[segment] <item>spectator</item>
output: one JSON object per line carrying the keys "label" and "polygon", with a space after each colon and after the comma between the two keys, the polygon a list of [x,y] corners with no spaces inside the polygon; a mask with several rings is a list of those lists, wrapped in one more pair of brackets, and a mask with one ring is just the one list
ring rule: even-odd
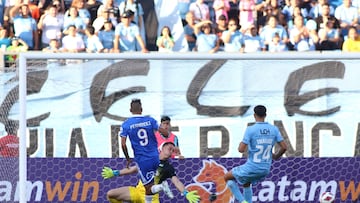
{"label": "spectator", "polygon": [[[134,12],[134,14],[132,18],[132,22],[138,25],[141,37],[146,45],[145,33],[146,31],[145,29],[143,17],[144,13],[143,9],[141,5],[138,0],[123,0],[125,1],[121,2],[119,7],[120,15],[122,15],[125,11],[130,10],[133,12]],[[136,45],[137,50],[140,50],[141,48],[141,47],[137,42]]]}
{"label": "spectator", "polygon": [[322,6],[322,9],[321,16],[317,16],[319,17],[315,18],[315,21],[317,25],[317,31],[319,31],[319,29],[325,28],[326,24],[326,23],[323,22],[326,22],[330,20],[334,22],[333,28],[338,30],[339,33],[340,31],[340,24],[339,20],[332,15],[331,14],[330,9],[330,5],[328,3],[324,3]]}
{"label": "spectator", "polygon": [[1,0],[0,3],[0,25],[4,25],[4,21],[5,9],[6,5],[5,7],[6,0]]}
{"label": "spectator", "polygon": [[228,17],[227,22],[230,19],[236,19],[234,18],[238,19],[239,17],[239,0],[229,0],[230,9],[229,9],[228,13]]}
{"label": "spectator", "polygon": [[30,12],[31,17],[32,17],[37,23],[40,17],[40,10],[38,6],[39,5],[34,4],[32,0],[23,0],[23,4],[27,4]]}
{"label": "spectator", "polygon": [[204,4],[204,0],[196,0],[195,2],[191,3],[189,7],[189,11],[193,13],[194,15],[195,23],[197,23],[203,20],[210,20],[210,11],[208,6],[205,2]]}
{"label": "spectator", "polygon": [[224,43],[222,39],[222,33],[226,30],[228,29],[227,20],[226,22],[226,17],[224,15],[220,15],[218,19],[218,23],[216,25],[215,29],[215,33],[217,36],[219,40],[219,51],[223,51],[224,49]]}
{"label": "spectator", "polygon": [[52,39],[50,39],[49,42],[48,46],[43,48],[42,51],[44,52],[57,53],[61,52],[58,39],[54,38]]}
{"label": "spectator", "polygon": [[0,27],[0,47],[3,52],[5,52],[8,46],[9,47],[11,44],[11,39],[9,37],[6,29],[2,27]]}
{"label": "spectator", "polygon": [[113,24],[111,25],[114,27],[118,24],[117,21],[118,20],[114,18],[110,18],[111,12],[111,10],[103,10],[102,13],[102,15],[97,17],[94,21],[93,24],[94,29],[95,27],[95,32],[98,33],[103,27],[105,23],[106,22],[108,21]]}
{"label": "spectator", "polygon": [[264,27],[263,28],[259,34],[260,34],[260,36],[264,42],[266,47],[267,46],[273,41],[274,34],[276,33],[279,35],[281,42],[280,44],[287,44],[288,42],[288,36],[286,31],[284,27],[278,24],[278,20],[277,20],[276,16],[270,16],[268,20],[268,22],[266,26]]}
{"label": "spectator", "polygon": [[194,32],[197,37],[196,45],[196,49],[198,52],[202,52],[213,53],[217,52],[219,48],[219,40],[217,36],[217,35],[212,32],[212,22],[209,20],[205,21],[202,21],[196,24],[195,27]]}
{"label": "spectator", "polygon": [[301,0],[289,0],[289,4],[285,6],[282,10],[283,15],[284,14],[286,22],[288,22],[293,19],[292,18],[294,14],[294,10],[297,6],[298,7],[300,8],[300,12],[303,17],[307,18],[308,16],[308,11],[304,8],[301,7]]}
{"label": "spectator", "polygon": [[287,51],[288,49],[286,44],[282,41],[280,36],[279,33],[274,33],[272,39],[272,40],[273,41],[269,42],[268,47],[268,51],[271,52],[280,52]]}
{"label": "spectator", "polygon": [[215,16],[216,22],[217,24],[220,16],[225,16],[227,22],[228,20],[228,12],[230,9],[230,5],[229,0],[214,0],[213,7],[215,11]]}
{"label": "spectator", "polygon": [[353,26],[354,27],[350,27],[348,32],[348,36],[344,42],[342,46],[342,50],[345,52],[360,52],[360,37],[358,33],[357,28]]}
{"label": "spectator", "polygon": [[89,25],[88,25],[85,31],[86,37],[87,35],[85,43],[86,51],[88,53],[99,53],[103,52],[104,47],[103,46],[99,38],[95,33],[95,30],[93,26]]}
{"label": "spectator", "polygon": [[340,45],[339,46],[340,38],[340,33],[338,28],[337,30],[334,26],[335,23],[334,20],[329,19],[324,22],[325,26],[318,31],[319,41],[317,49],[320,50],[334,50],[339,49]]}
{"label": "spectator", "polygon": [[[59,41],[58,39],[50,39],[49,44],[48,46],[42,49],[43,52],[52,53],[58,53],[62,52]],[[63,60],[55,59],[47,59],[47,65],[48,68],[53,67],[57,67],[61,65],[62,65]]]}
{"label": "spectator", "polygon": [[250,25],[247,30],[244,36],[244,52],[246,53],[259,52],[267,50],[263,41],[258,34],[257,29],[255,25]]}
{"label": "spectator", "polygon": [[115,5],[114,0],[105,0],[105,3],[99,7],[97,12],[97,16],[99,16],[101,15],[103,11],[109,11],[110,15],[110,19],[116,19],[116,21],[119,21],[120,15],[120,14],[118,6]]}
{"label": "spectator", "polygon": [[77,29],[76,32],[82,36],[86,35],[85,34],[86,24],[83,20],[79,15],[77,7],[71,6],[67,12],[65,13],[63,29],[63,33],[66,35],[70,33],[69,32],[68,29],[70,25],[74,25]]}
{"label": "spectator", "polygon": [[82,52],[85,50],[85,44],[83,38],[79,35],[77,33],[77,29],[75,25],[70,25],[68,28],[68,34],[62,38],[62,50],[65,52],[75,53]]}
{"label": "spectator", "polygon": [[335,12],[334,6],[333,8],[328,2],[328,0],[319,0],[314,2],[317,3],[312,7],[309,13],[309,17],[313,19],[315,19],[322,16],[323,14],[323,6],[326,5],[327,5],[329,9],[328,13],[333,16]]}
{"label": "spectator", "polygon": [[104,48],[103,52],[105,53],[109,53],[113,52],[114,46],[114,41],[115,33],[114,31],[112,22],[109,20],[104,23],[104,28],[98,32],[98,35],[101,42]]}
{"label": "spectator", "polygon": [[57,7],[59,15],[61,12],[62,16],[64,14],[66,9],[65,10],[65,5],[64,0],[39,0],[38,5],[39,10],[40,8],[40,14],[43,15],[49,7],[49,6],[54,5]]}
{"label": "spectator", "polygon": [[123,52],[136,51],[136,39],[140,46],[141,46],[141,50],[143,53],[147,53],[148,51],[145,46],[145,44],[140,34],[138,26],[135,24],[131,23],[131,20],[134,14],[131,10],[128,10],[122,14],[121,19],[121,23],[118,24],[115,28],[114,50],[116,52]]}
{"label": "spectator", "polygon": [[187,24],[184,28],[184,34],[188,44],[189,51],[193,51],[196,45],[196,36],[194,32],[195,24],[195,19],[194,15],[191,11],[187,13],[186,18]]}
{"label": "spectator", "polygon": [[[11,45],[6,48],[8,49],[6,49],[8,52],[12,52],[16,53],[28,51],[29,48],[26,42],[20,38],[18,37],[13,37],[11,43]],[[11,55],[6,55],[6,61],[12,63],[14,63],[16,60],[18,56],[17,54],[9,54]]]}
{"label": "spectator", "polygon": [[273,11],[273,7],[269,5],[267,6],[263,9],[263,13],[257,17],[257,24],[258,32],[261,33],[262,29],[267,23],[270,16],[272,16]]}
{"label": "spectator", "polygon": [[90,20],[89,24],[92,25],[94,21],[97,17],[98,16],[97,14],[98,8],[103,4],[99,1],[95,0],[87,0],[86,4],[85,2],[85,7],[89,12],[90,16]]}
{"label": "spectator", "polygon": [[255,0],[241,0],[239,4],[239,9],[240,13],[239,18],[240,26],[245,27],[246,27],[251,24],[254,24],[256,19]]}
{"label": "spectator", "polygon": [[339,19],[341,31],[342,36],[346,36],[349,28],[352,26],[358,26],[358,18],[359,16],[358,11],[355,7],[351,5],[352,0],[343,0],[343,3],[336,8],[335,11],[335,18]]}
{"label": "spectator", "polygon": [[190,4],[194,2],[196,0],[178,0],[178,6],[179,14],[181,18],[183,26],[185,26],[187,23],[186,19],[186,15],[189,11]]}
{"label": "spectator", "polygon": [[62,36],[62,31],[64,22],[63,21],[63,16],[58,14],[58,10],[56,6],[57,5],[50,5],[50,6],[46,13],[43,14],[40,19],[38,23],[38,29],[42,31],[41,42],[41,48],[44,48],[49,46],[50,39],[54,39],[61,40]]}
{"label": "spectator", "polygon": [[290,31],[295,25],[294,26],[295,22],[295,18],[298,16],[303,17],[303,24],[306,24],[307,20],[307,18],[304,18],[301,13],[301,8],[299,7],[295,7],[293,13],[293,15],[290,21],[287,22],[287,26],[286,27],[289,33]]}
{"label": "spectator", "polygon": [[78,12],[79,17],[80,17],[85,24],[86,25],[88,25],[90,22],[91,17],[90,13],[85,7],[85,0],[73,0],[71,6],[76,8]]}
{"label": "spectator", "polygon": [[164,26],[161,30],[161,33],[159,37],[158,37],[156,42],[158,49],[159,52],[172,52],[172,50],[175,44],[174,38],[172,36],[170,28],[168,26]]}
{"label": "spectator", "polygon": [[30,50],[38,50],[39,46],[38,45],[38,36],[37,27],[35,19],[30,16],[29,13],[30,13],[28,5],[24,4],[16,4],[10,11],[10,15],[13,21],[14,29],[15,36],[17,36],[23,40],[27,45]]}
{"label": "spectator", "polygon": [[228,30],[224,31],[222,37],[222,39],[224,43],[224,51],[227,52],[243,52],[244,50],[244,37],[242,33],[240,32],[239,28],[238,19],[230,19],[228,25]]}
{"label": "spectator", "polygon": [[[302,16],[300,15],[299,15],[294,18],[294,25],[292,29],[291,27],[290,34],[290,41],[296,51],[311,51],[317,49],[315,48],[315,44],[314,42],[310,36],[310,32],[304,24],[304,20]],[[313,28],[316,30],[316,27]]]}

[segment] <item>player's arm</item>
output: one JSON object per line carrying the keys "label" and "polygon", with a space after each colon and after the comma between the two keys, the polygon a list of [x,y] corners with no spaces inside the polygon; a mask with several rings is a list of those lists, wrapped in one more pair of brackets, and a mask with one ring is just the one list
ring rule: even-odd
{"label": "player's arm", "polygon": [[128,169],[131,161],[128,153],[128,149],[126,143],[126,137],[121,137],[121,144],[122,150],[126,158],[127,162],[127,167]]}
{"label": "player's arm", "polygon": [[244,153],[245,152],[247,148],[247,144],[243,143],[245,142],[240,142],[239,147],[238,145],[238,150],[240,153]]}
{"label": "player's arm", "polygon": [[200,198],[200,196],[198,195],[196,190],[192,191],[187,191],[183,183],[179,180],[177,176],[172,176],[171,181],[174,184],[178,191],[180,191],[182,195],[186,197],[187,200],[191,203],[195,203],[199,202]]}
{"label": "player's arm", "polygon": [[137,172],[138,170],[137,166],[131,166],[133,167],[126,168],[119,170],[114,170],[108,167],[104,167],[102,170],[102,176],[104,179],[108,179],[113,177],[126,175],[131,174],[133,174]]}
{"label": "player's arm", "polygon": [[280,150],[274,154],[273,154],[272,158],[275,160],[277,160],[286,152],[287,148],[287,146],[284,140],[279,142],[278,143],[280,147]]}

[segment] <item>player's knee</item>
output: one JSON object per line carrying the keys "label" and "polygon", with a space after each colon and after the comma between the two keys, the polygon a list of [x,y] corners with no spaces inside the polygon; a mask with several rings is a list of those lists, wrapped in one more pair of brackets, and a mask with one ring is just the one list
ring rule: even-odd
{"label": "player's knee", "polygon": [[226,182],[230,180],[233,180],[235,178],[233,177],[231,172],[227,172],[224,176],[225,183]]}
{"label": "player's knee", "polygon": [[251,183],[246,183],[242,186],[245,187],[250,187],[251,185]]}

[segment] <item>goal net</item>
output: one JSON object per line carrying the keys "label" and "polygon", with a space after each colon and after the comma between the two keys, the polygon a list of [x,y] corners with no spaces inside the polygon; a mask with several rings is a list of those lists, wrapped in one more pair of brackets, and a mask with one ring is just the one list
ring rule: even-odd
{"label": "goal net", "polygon": [[[293,129],[292,123],[296,122],[298,117],[289,117],[284,110],[284,86],[290,74],[298,69],[312,65],[317,72],[323,73],[325,68],[333,66],[334,75],[343,73],[343,66],[336,61],[323,63],[321,54],[311,58],[316,62],[307,60],[311,54],[248,54],[228,53],[211,55],[198,53],[148,53],[93,54],[81,53],[76,54],[64,53],[55,54],[36,52],[20,53],[18,64],[2,71],[0,75],[0,103],[0,139],[9,133],[18,135],[19,154],[8,157],[0,157],[0,192],[0,202],[16,200],[22,203],[37,198],[27,184],[29,169],[40,168],[43,180],[47,180],[47,176],[61,177],[63,172],[75,170],[74,174],[66,175],[64,182],[71,180],[75,182],[81,179],[81,171],[95,179],[99,178],[98,172],[103,165],[103,158],[122,158],[118,134],[120,123],[130,116],[129,105],[132,98],[141,98],[145,115],[150,115],[159,120],[164,114],[171,117],[173,129],[180,138],[181,151],[186,154],[187,162],[178,161],[179,176],[184,177],[187,185],[193,182],[197,170],[203,168],[200,158],[238,158],[237,146],[239,137],[248,123],[253,121],[250,105],[259,104],[266,101],[272,112],[269,116],[269,120],[284,120],[285,129]],[[63,168],[54,168],[53,163],[31,166],[27,165],[32,158],[65,158],[57,160]],[[95,158],[99,163],[94,167],[91,163],[66,158],[86,158]],[[317,107],[329,106],[328,101],[321,100],[311,104]],[[349,60],[345,63],[355,71],[356,63]],[[253,78],[254,75],[264,77],[263,85]],[[281,83],[269,84],[269,78],[277,78]],[[317,122],[317,118],[306,118],[309,125]],[[323,83],[313,83],[314,88],[322,87]],[[297,60],[295,65],[290,66],[288,60]],[[219,164],[218,169],[224,170],[230,168]],[[271,70],[264,68],[264,64],[272,64]],[[7,147],[16,147],[16,140]],[[212,193],[216,193],[215,189],[216,184],[212,184]],[[68,199],[76,198],[76,194],[70,194]],[[82,166],[73,165],[74,161],[83,164]],[[325,58],[340,58],[332,55]],[[35,163],[44,163],[40,159]],[[31,176],[39,176],[30,172]],[[105,198],[105,194],[101,194],[101,198]],[[109,187],[116,187],[115,183]],[[224,192],[220,188],[217,192]],[[0,144],[0,153],[3,148]]]}

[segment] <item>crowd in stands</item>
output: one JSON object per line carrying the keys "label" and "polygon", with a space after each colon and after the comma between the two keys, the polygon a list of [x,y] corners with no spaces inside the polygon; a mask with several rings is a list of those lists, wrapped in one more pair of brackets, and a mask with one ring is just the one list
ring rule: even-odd
{"label": "crowd in stands", "polygon": [[[265,52],[335,50],[350,52],[360,52],[360,0],[343,0],[341,5],[336,6],[332,5],[326,0],[177,0],[178,14],[182,19],[183,31],[188,47],[187,51],[213,53],[221,51],[226,52]],[[116,53],[134,51],[149,52],[145,38],[144,11],[140,0],[133,0],[37,0],[2,0],[0,7],[0,46],[2,51],[15,51],[40,50],[48,52],[63,52]],[[166,26],[161,28],[156,40],[157,49],[149,51],[172,52],[175,42],[171,28],[173,22],[163,22]],[[17,60],[10,56],[7,60]]]}

